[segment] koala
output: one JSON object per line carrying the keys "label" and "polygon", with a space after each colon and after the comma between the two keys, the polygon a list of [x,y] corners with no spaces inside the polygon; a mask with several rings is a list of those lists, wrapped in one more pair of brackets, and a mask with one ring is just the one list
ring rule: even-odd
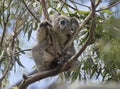
{"label": "koala", "polygon": [[61,45],[61,47],[65,47],[64,46],[67,42],[71,36],[73,32],[77,30],[79,27],[79,23],[76,18],[72,17],[65,16],[60,14],[61,13],[56,13],[52,15],[51,18],[52,23],[54,30],[55,31],[57,35],[57,39]]}
{"label": "koala", "polygon": [[[39,71],[44,71],[52,69],[56,67],[57,67],[59,61],[62,61],[67,60],[72,57],[75,53],[75,51],[73,43],[68,47],[65,50],[64,48],[67,43],[68,42],[70,37],[72,36],[72,32],[79,28],[78,24],[79,25],[78,21],[74,18],[72,17],[64,16],[58,13],[56,13],[50,16],[50,18],[51,22],[46,20],[43,21],[40,25],[39,30],[38,28],[37,33],[36,40],[37,38],[37,43],[32,49],[32,55],[35,62]],[[52,44],[54,43],[52,38],[54,37],[57,41],[56,45],[58,43],[57,47],[56,47]],[[54,33],[53,35],[55,36],[51,37],[51,35],[48,31],[50,30]],[[56,56],[59,49],[60,52],[61,50],[61,55],[57,56]],[[54,49],[57,48],[58,48],[58,50]]]}

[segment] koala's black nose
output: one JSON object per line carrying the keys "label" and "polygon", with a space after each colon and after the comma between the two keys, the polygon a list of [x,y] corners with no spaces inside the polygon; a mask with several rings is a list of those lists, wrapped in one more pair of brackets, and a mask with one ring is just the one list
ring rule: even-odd
{"label": "koala's black nose", "polygon": [[65,25],[65,20],[62,20],[61,23],[61,25]]}

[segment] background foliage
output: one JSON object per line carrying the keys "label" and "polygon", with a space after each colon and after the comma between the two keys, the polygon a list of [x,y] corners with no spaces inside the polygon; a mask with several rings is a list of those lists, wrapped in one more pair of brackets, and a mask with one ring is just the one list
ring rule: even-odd
{"label": "background foliage", "polygon": [[[102,81],[120,81],[120,24],[119,26],[120,19],[119,6],[120,4],[114,4],[116,5],[113,4],[120,1],[118,0],[102,0],[102,1],[99,7],[97,8],[96,13],[96,23],[97,25],[94,33],[94,37],[92,41],[88,46],[87,48],[79,58],[78,65],[77,65],[72,69],[62,74],[60,74],[61,78],[65,78],[74,81],[77,79],[81,80],[85,80],[92,79],[92,78],[99,79]],[[24,53],[27,51],[31,51],[29,50],[33,47],[30,44],[30,49],[21,49],[23,48],[21,47],[26,45],[25,41],[24,40],[20,40],[21,38],[26,39],[26,36],[29,43],[30,39],[34,39],[31,34],[38,28],[38,25],[44,17],[42,13],[42,7],[38,1],[36,0],[0,0],[0,53],[0,87],[4,87],[6,86],[8,82],[8,78],[11,70],[15,69],[16,63],[20,65],[18,66],[24,67],[24,66],[20,60],[20,56],[23,55],[27,55]],[[89,1],[81,0],[64,0],[51,0],[47,0],[47,6],[49,14],[51,14],[55,12],[59,12],[63,14],[68,16],[75,17],[79,20],[79,22],[83,21],[88,14],[90,9],[89,5],[90,3]],[[82,46],[86,39],[88,35],[91,23],[90,20],[80,32],[77,37],[75,46],[78,51]],[[113,9],[112,7],[106,8],[106,6],[110,6],[110,5],[114,5]],[[35,43],[35,40],[31,41]],[[22,46],[20,44],[24,44]]]}

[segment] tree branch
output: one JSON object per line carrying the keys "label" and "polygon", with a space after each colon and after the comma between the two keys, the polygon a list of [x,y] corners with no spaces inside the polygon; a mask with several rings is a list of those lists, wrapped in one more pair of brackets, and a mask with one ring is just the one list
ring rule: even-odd
{"label": "tree branch", "polygon": [[46,3],[45,0],[40,0],[41,6],[42,4],[43,11],[45,18],[45,19],[49,20],[49,15],[47,11]]}
{"label": "tree branch", "polygon": [[[19,81],[13,85],[12,85],[10,89],[13,87],[18,86],[21,84],[22,80]],[[35,70],[34,70],[27,74],[28,75],[32,75],[38,72],[36,68]]]}
{"label": "tree branch", "polygon": [[30,76],[28,76],[28,78],[22,81],[22,82],[19,87],[19,89],[27,89],[28,85],[35,82],[47,77],[53,76],[58,74],[58,68],[53,69],[48,71],[39,72],[34,74]]}

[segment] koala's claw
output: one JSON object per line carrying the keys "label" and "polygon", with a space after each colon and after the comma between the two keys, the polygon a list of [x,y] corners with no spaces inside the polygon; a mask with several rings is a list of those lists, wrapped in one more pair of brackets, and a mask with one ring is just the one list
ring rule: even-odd
{"label": "koala's claw", "polygon": [[40,26],[41,27],[51,26],[49,27],[53,26],[47,21],[45,21],[41,23]]}

